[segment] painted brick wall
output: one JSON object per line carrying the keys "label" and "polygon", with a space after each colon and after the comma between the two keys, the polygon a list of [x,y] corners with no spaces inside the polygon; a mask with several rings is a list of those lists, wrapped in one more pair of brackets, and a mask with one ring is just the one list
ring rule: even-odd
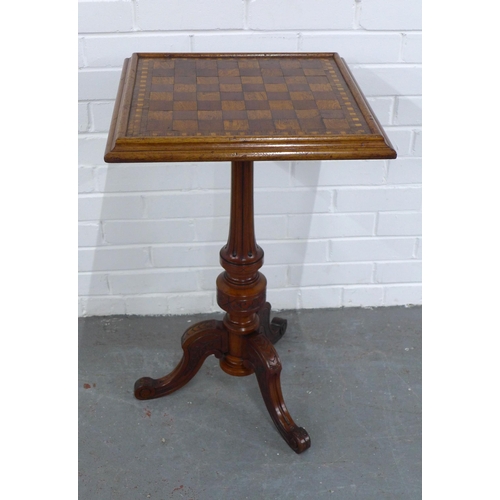
{"label": "painted brick wall", "polygon": [[79,1],[79,290],[79,314],[177,314],[216,311],[215,278],[219,274],[218,253],[228,236],[230,163],[106,165],[102,159],[123,59],[138,51],[178,52],[259,51],[288,52],[337,52],[344,57],[397,150],[399,158],[390,161],[288,162],[256,162],[255,167],[256,237],[266,254],[263,272],[268,280],[268,298],[275,308],[366,307],[421,303],[421,2],[417,0],[107,0]]}

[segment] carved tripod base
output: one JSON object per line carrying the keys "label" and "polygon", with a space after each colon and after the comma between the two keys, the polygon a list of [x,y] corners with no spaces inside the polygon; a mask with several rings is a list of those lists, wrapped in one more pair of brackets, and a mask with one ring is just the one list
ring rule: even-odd
{"label": "carved tripod base", "polygon": [[253,161],[233,161],[232,165],[231,210],[228,242],[220,251],[220,263],[224,270],[217,279],[217,303],[226,312],[223,321],[203,321],[189,328],[182,337],[183,357],[177,367],[169,374],[159,379],[141,378],[135,383],[135,396],[141,400],[156,398],[172,393],[187,383],[198,371],[206,358],[212,354],[219,358],[222,370],[231,375],[244,376],[255,373],[267,408],[280,434],[295,452],[300,453],[310,447],[310,439],[306,431],[295,424],[284,403],[280,382],[281,363],[273,344],[281,338],[286,328],[286,321],[278,318],[270,320],[270,305],[266,300],[266,277],[258,271],[262,267],[264,252],[256,243],[254,232],[253,193]]}
{"label": "carved tripod base", "polygon": [[[244,351],[246,355],[242,361],[243,366],[248,370],[247,374],[255,373],[267,408],[273,421],[283,438],[296,453],[300,453],[310,447],[310,439],[305,429],[296,425],[288,411],[283,398],[280,381],[281,363],[273,344],[282,337],[286,329],[286,320],[276,318],[269,322],[270,304],[266,303],[258,313],[261,324],[258,332],[244,336]],[[209,320],[198,323],[187,329],[182,338],[183,357],[175,369],[167,376],[157,379],[146,377],[139,379],[135,384],[134,392],[137,399],[144,400],[157,398],[170,394],[183,386],[193,378],[209,355],[213,354],[222,361],[228,353],[228,333],[222,321]]]}

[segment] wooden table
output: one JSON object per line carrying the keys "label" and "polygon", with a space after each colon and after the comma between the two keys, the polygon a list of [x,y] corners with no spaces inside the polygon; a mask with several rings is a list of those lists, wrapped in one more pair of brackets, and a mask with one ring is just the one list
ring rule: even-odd
{"label": "wooden table", "polygon": [[274,345],[286,331],[286,321],[278,318],[270,319],[270,305],[266,300],[266,278],[259,270],[263,264],[264,251],[257,245],[254,232],[253,191],[253,162],[267,160],[318,160],[395,158],[396,154],[342,58],[335,53],[307,54],[179,54],[139,53],[125,59],[105,154],[105,162],[148,162],[231,161],[232,169],[230,220],[228,243],[220,250],[220,263],[223,269],[216,282],[218,304],[226,313],[222,320],[203,321],[189,328],[182,336],[183,358],[171,373],[159,379],[142,377],[135,383],[135,396],[143,401],[172,393],[188,382],[197,372],[206,358],[212,354],[219,358],[222,370],[231,375],[244,376],[255,373],[265,404],[280,434],[295,452],[300,453],[310,447],[309,433],[294,423],[284,402],[280,382],[281,364]]}

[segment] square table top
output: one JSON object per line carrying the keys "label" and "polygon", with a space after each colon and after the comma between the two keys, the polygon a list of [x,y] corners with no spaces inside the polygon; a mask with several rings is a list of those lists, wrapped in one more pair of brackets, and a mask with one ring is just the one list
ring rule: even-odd
{"label": "square table top", "polygon": [[396,158],[396,153],[342,58],[337,53],[291,54],[226,54],[134,53],[124,63],[104,159],[110,162],[209,161],[339,159],[367,159]]}

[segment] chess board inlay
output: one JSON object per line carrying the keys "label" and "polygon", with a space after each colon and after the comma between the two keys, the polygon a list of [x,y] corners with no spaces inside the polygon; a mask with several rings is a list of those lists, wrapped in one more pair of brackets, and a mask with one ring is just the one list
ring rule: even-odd
{"label": "chess board inlay", "polygon": [[370,131],[365,119],[353,106],[354,98],[336,70],[332,60],[327,58],[310,59],[294,58],[279,59],[274,57],[196,59],[183,57],[164,59],[143,57],[139,59],[131,105],[134,113],[127,127],[127,137],[183,136],[252,135],[274,136],[297,135],[366,134]]}
{"label": "chess board inlay", "polygon": [[376,120],[344,61],[336,54],[172,54],[142,53],[125,60],[105,157],[107,162],[162,161],[219,161],[232,160],[386,158],[394,153],[382,129]]}

